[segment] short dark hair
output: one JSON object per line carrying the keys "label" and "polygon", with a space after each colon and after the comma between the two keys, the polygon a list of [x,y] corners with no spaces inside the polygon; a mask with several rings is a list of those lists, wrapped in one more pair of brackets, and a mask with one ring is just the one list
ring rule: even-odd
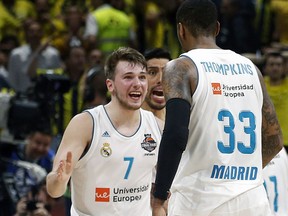
{"label": "short dark hair", "polygon": [[209,36],[213,34],[214,34],[217,24],[217,10],[216,6],[212,1],[208,0],[184,0],[184,1],[179,7],[176,14],[176,19],[177,23],[181,23],[186,26],[191,34],[195,37],[197,37],[201,35],[205,36]]}
{"label": "short dark hair", "polygon": [[43,120],[39,120],[39,122],[35,125],[32,126],[31,130],[28,135],[31,136],[32,136],[36,133],[39,133],[44,134],[50,136],[54,135],[53,134],[51,126],[49,122],[49,120],[41,119]]}
{"label": "short dark hair", "polygon": [[144,52],[144,56],[146,60],[147,61],[154,58],[164,58],[170,60],[172,59],[169,51],[166,50],[162,48],[152,48],[150,49],[149,49]]}
{"label": "short dark hair", "polygon": [[285,59],[283,55],[282,56],[281,52],[275,51],[270,51],[272,52],[267,52],[265,55],[265,56],[263,64],[265,67],[267,63],[267,60],[271,57],[278,58],[278,57],[282,58],[283,62],[283,64],[285,63]]}
{"label": "short dark hair", "polygon": [[106,78],[110,79],[114,79],[115,77],[115,69],[119,61],[126,61],[133,65],[139,64],[143,66],[143,68],[147,69],[147,65],[146,60],[142,54],[138,51],[132,48],[128,47],[121,47],[111,53],[106,60],[104,71],[105,71]]}

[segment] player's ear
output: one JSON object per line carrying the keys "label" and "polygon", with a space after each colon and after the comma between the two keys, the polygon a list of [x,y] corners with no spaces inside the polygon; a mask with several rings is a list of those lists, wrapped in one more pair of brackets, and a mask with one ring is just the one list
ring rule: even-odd
{"label": "player's ear", "polygon": [[113,80],[109,79],[106,79],[106,85],[109,92],[113,92],[114,87],[114,83]]}
{"label": "player's ear", "polygon": [[185,37],[185,29],[182,23],[180,22],[178,23],[177,24],[177,29],[179,40],[181,37],[181,39]]}
{"label": "player's ear", "polygon": [[217,21],[215,31],[215,36],[217,36],[219,34],[220,30],[220,23],[221,22]]}

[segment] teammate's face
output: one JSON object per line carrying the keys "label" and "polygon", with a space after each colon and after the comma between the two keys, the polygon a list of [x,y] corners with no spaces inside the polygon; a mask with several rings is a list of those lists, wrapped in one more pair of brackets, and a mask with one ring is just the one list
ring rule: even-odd
{"label": "teammate's face", "polygon": [[121,105],[130,110],[135,110],[140,108],[142,104],[147,93],[147,85],[148,87],[147,74],[146,69],[141,66],[143,65],[132,65],[131,63],[124,61],[120,61],[116,67],[115,72],[115,76],[114,80],[107,80],[107,86],[111,94],[113,101],[113,96]]}
{"label": "teammate's face", "polygon": [[160,110],[164,108],[166,103],[164,98],[162,84],[162,80],[163,70],[166,64],[169,60],[164,58],[155,58],[147,61],[148,69],[147,73],[148,83],[148,91],[146,96],[145,101],[151,108],[156,110]]}

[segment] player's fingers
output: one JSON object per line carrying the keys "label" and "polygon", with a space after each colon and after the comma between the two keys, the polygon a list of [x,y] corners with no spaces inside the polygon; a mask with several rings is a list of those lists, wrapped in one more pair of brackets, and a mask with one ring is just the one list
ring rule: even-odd
{"label": "player's fingers", "polygon": [[66,163],[66,173],[70,173],[71,172],[72,158],[72,152],[69,151],[67,154]]}
{"label": "player's fingers", "polygon": [[62,175],[62,173],[64,170],[63,165],[64,167],[64,162],[65,161],[61,160],[57,169],[57,171],[56,171],[58,176],[61,175]]}
{"label": "player's fingers", "polygon": [[66,161],[67,163],[71,163],[72,161],[72,152],[68,151],[70,152],[67,152]]}

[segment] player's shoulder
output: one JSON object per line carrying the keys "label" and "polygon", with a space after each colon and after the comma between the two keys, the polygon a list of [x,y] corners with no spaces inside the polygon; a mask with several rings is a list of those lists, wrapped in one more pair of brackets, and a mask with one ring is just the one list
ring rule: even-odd
{"label": "player's shoulder", "polygon": [[175,71],[177,71],[177,75],[186,74],[188,70],[189,71],[193,71],[192,72],[196,70],[196,66],[192,60],[193,59],[186,57],[188,56],[181,56],[181,57],[174,59],[170,61],[166,64],[165,70],[166,74],[168,74],[166,73],[176,76]]}

